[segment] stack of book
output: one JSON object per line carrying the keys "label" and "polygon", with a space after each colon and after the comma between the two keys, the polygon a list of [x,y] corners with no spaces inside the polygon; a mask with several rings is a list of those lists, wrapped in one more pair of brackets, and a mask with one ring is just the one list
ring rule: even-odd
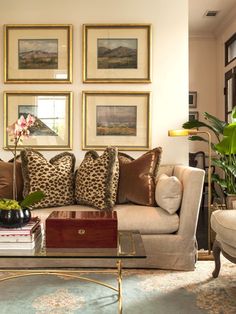
{"label": "stack of book", "polygon": [[33,249],[41,237],[42,231],[42,229],[39,218],[32,218],[26,225],[20,228],[6,228],[0,227],[0,250],[2,249],[6,250],[11,249],[17,249],[15,250],[22,249]]}

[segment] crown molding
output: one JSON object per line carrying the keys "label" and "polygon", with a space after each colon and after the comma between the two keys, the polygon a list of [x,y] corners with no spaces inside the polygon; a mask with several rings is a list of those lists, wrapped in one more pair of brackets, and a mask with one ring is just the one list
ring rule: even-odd
{"label": "crown molding", "polygon": [[211,39],[215,40],[216,38],[216,37],[214,33],[209,33],[204,32],[200,33],[195,33],[195,34],[193,33],[189,34],[189,39],[205,39],[207,40]]}

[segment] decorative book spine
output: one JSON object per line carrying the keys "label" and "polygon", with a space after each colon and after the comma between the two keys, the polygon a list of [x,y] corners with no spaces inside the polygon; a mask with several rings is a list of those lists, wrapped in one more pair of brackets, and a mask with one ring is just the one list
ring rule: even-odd
{"label": "decorative book spine", "polygon": [[25,243],[34,241],[36,237],[40,234],[41,234],[42,229],[40,223],[36,228],[32,233],[33,234],[18,234],[0,235],[0,243]]}
{"label": "decorative book spine", "polygon": [[24,226],[20,228],[6,228],[0,227],[0,236],[7,235],[31,235],[38,226],[40,224],[40,220],[38,219],[36,220],[32,220],[27,224]]}

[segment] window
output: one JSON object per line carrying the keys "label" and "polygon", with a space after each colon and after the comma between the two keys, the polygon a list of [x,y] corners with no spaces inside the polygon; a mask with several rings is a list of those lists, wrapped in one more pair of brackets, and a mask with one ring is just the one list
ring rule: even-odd
{"label": "window", "polygon": [[232,62],[232,61],[236,59],[236,32],[225,44],[225,66]]}
{"label": "window", "polygon": [[231,122],[231,115],[233,107],[236,106],[236,67],[225,73],[225,121],[227,122]]}

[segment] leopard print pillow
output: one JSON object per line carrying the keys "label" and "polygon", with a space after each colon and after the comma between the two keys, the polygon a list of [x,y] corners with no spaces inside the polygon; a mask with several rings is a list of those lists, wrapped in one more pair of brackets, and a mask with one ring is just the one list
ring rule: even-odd
{"label": "leopard print pillow", "polygon": [[45,193],[45,198],[33,206],[33,208],[53,207],[58,206],[69,205],[74,203],[74,179],[73,181],[74,174],[75,158],[73,154],[66,152],[60,154],[54,157],[48,162],[39,152],[31,150],[24,150],[21,152],[22,166],[22,170],[24,181],[24,187],[23,194],[24,198],[28,194],[35,191],[40,190]]}
{"label": "leopard print pillow", "polygon": [[77,203],[80,204],[89,205],[101,210],[111,210],[115,204],[118,184],[119,174],[119,170],[118,153],[117,148],[112,147],[108,147],[100,157],[95,151],[88,151],[86,155],[77,172],[75,182],[75,198]]}

